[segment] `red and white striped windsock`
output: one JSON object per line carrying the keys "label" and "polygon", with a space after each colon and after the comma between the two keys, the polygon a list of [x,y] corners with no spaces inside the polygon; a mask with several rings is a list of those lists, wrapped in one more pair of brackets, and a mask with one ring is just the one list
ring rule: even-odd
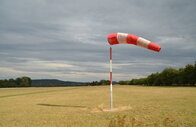
{"label": "red and white striped windsock", "polygon": [[141,37],[139,37],[135,35],[123,33],[112,33],[114,34],[109,34],[108,37],[108,41],[110,45],[121,44],[133,44],[144,48],[158,52],[162,49],[161,48],[160,46],[156,44]]}

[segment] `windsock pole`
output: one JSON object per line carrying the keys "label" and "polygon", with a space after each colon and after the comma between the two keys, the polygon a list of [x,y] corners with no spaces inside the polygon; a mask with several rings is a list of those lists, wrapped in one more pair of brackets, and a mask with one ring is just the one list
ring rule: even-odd
{"label": "windsock pole", "polygon": [[113,92],[112,87],[112,46],[110,46],[110,109],[114,108],[113,107],[113,101],[112,90]]}

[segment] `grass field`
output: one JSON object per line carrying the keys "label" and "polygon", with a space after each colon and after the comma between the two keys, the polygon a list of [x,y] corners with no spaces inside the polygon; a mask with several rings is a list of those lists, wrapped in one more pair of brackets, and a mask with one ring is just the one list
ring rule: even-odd
{"label": "grass field", "polygon": [[120,126],[139,127],[196,127],[196,87],[153,87],[131,86],[121,86],[117,85],[113,87],[114,93],[114,106],[119,107],[130,106],[132,109],[112,112],[105,112],[101,110],[109,107],[109,86],[83,87],[72,87],[26,88],[0,88],[0,127],[110,127]]}

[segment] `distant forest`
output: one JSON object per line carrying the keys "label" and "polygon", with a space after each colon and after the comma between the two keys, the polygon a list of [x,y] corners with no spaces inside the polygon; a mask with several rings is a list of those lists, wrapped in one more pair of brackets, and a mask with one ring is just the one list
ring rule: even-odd
{"label": "distant forest", "polygon": [[196,61],[194,65],[189,64],[187,65],[183,68],[177,69],[171,68],[167,68],[165,69],[161,72],[153,73],[145,78],[135,79],[130,80],[132,81],[119,81],[119,84],[124,85],[138,85],[155,86],[196,86]]}
{"label": "distant forest", "polygon": [[[137,85],[156,86],[196,86],[196,61],[194,65],[189,64],[187,65],[183,68],[178,69],[168,68],[165,69],[161,72],[153,73],[145,78],[135,79],[133,79],[129,81],[121,81],[117,82],[113,81],[113,84],[128,85]],[[67,86],[94,86],[109,85],[110,83],[110,81],[108,80],[104,80],[88,82],[80,82],[64,81],[53,79],[45,79],[31,80],[31,78],[27,77],[19,77],[21,78],[0,80],[0,88],[3,87],[32,87],[30,86],[37,87],[48,87]]]}
{"label": "distant forest", "polygon": [[7,80],[7,79],[4,80],[0,80],[0,87],[30,87],[31,85],[31,79],[28,77],[19,77],[21,78],[11,79]]}

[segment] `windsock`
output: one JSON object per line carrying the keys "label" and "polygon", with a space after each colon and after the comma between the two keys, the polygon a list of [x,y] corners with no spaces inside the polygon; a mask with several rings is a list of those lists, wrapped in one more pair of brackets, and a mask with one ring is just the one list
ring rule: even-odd
{"label": "windsock", "polygon": [[135,35],[124,33],[111,33],[113,34],[109,34],[108,37],[108,41],[110,45],[121,44],[133,44],[144,48],[158,52],[161,50],[161,47],[158,45],[152,42],[141,37],[139,37]]}

